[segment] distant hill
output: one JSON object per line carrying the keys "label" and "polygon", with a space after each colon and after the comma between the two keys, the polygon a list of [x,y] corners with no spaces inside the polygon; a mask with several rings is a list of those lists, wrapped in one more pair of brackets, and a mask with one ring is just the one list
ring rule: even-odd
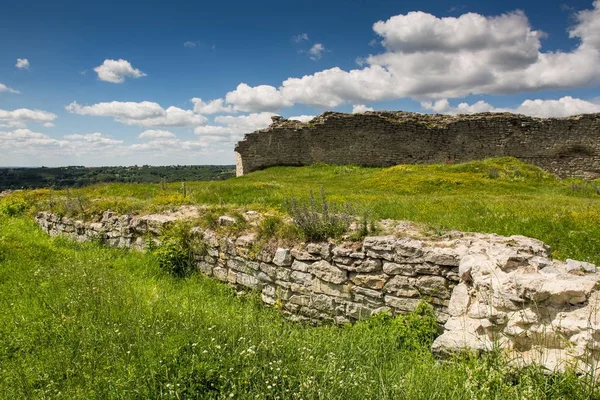
{"label": "distant hill", "polygon": [[220,166],[204,165],[178,166],[147,166],[113,167],[92,167],[88,168],[81,166],[57,167],[53,168],[41,167],[37,168],[13,167],[0,167],[0,190],[30,188],[55,188],[80,187],[96,183],[111,182],[138,183],[152,183],[184,181],[200,181],[223,180],[235,176],[235,167],[231,165]]}

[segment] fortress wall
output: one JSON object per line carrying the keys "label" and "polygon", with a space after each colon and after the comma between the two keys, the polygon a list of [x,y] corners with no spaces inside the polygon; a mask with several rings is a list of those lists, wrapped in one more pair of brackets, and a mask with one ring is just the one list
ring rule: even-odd
{"label": "fortress wall", "polygon": [[600,177],[600,114],[590,114],[567,118],[542,119],[510,114],[481,114],[457,116],[427,115],[399,112],[368,112],[363,114],[324,113],[306,124],[275,117],[273,123],[269,128],[248,134],[236,146],[238,176],[270,166],[281,165],[308,165],[318,162],[383,167],[399,164],[418,164],[468,161],[492,157],[511,156],[533,164],[562,177],[569,176],[587,178]]}

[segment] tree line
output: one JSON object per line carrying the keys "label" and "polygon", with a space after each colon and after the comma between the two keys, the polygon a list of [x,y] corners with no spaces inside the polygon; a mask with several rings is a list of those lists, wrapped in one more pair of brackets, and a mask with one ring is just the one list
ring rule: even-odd
{"label": "tree line", "polygon": [[79,166],[57,167],[16,168],[10,167],[0,169],[0,190],[13,189],[42,188],[54,188],[79,187],[97,183],[112,182],[135,183],[154,183],[184,181],[198,181],[223,180],[235,176],[235,167],[231,165],[219,166],[209,165],[139,166],[125,167],[87,167]]}

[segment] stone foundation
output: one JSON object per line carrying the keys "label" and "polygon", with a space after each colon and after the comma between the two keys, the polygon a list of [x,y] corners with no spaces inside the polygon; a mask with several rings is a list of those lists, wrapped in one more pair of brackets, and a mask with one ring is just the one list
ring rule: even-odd
{"label": "stone foundation", "polygon": [[[395,235],[366,237],[362,242],[332,243],[300,243],[290,248],[260,249],[252,232],[237,236],[223,236],[214,231],[193,227],[195,236],[204,243],[202,254],[195,254],[196,266],[204,274],[239,287],[259,291],[263,302],[278,307],[293,320],[316,322],[331,321],[340,324],[356,321],[381,312],[396,314],[411,312],[423,299],[431,304],[443,331],[432,347],[437,353],[449,353],[465,349],[486,351],[498,347],[525,364],[535,362],[553,369],[573,365],[586,370],[600,359],[599,275],[594,265],[572,260],[565,262],[551,260],[549,248],[540,241],[520,236],[505,237],[488,234],[452,232],[442,237],[402,237]],[[36,217],[37,223],[51,235],[65,234],[80,242],[96,238],[109,245],[143,249],[149,241],[157,241],[160,230],[178,218],[167,214],[136,217],[105,212],[99,222],[85,222],[41,212]]]}

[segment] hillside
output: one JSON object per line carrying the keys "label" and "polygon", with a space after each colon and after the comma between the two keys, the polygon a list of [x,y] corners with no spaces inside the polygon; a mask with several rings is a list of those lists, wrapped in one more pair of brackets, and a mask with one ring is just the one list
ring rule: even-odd
{"label": "hillside", "polygon": [[195,182],[166,184],[102,184],[71,190],[24,190],[0,197],[0,379],[0,389],[7,398],[175,398],[434,399],[582,399],[599,398],[596,377],[571,371],[550,374],[534,367],[517,369],[498,352],[483,356],[463,354],[440,363],[429,350],[438,329],[431,309],[424,305],[409,314],[392,318],[383,314],[341,328],[327,325],[316,327],[285,321],[277,305],[265,309],[256,293],[238,293],[216,280],[195,274],[185,278],[174,277],[161,268],[166,252],[155,251],[143,253],[102,247],[97,243],[78,243],[62,237],[51,238],[36,227],[31,217],[39,209],[92,220],[109,208],[121,214],[168,210],[184,204],[195,204],[216,215],[256,209],[284,217],[290,198],[307,199],[310,191],[323,188],[332,202],[352,204],[357,213],[373,220],[388,218],[420,221],[431,236],[453,229],[527,235],[539,238],[552,246],[555,258],[575,258],[600,263],[600,197],[597,182],[558,179],[536,168],[512,159],[494,159],[464,164],[367,168],[345,166],[278,167],[219,182]]}
{"label": "hillside", "polygon": [[551,246],[555,259],[573,258],[600,264],[600,182],[569,179],[560,180],[538,168],[511,158],[500,158],[461,164],[401,165],[389,168],[370,168],[351,166],[332,166],[321,164],[305,167],[276,167],[224,181],[206,182],[186,182],[184,188],[180,182],[168,184],[101,184],[67,190],[42,190],[19,192],[6,201],[21,201],[33,210],[53,211],[64,215],[88,218],[99,217],[107,208],[119,213],[135,213],[160,211],[184,204],[200,204],[214,207],[271,210],[285,213],[285,204],[292,198],[307,199],[311,190],[317,192],[323,187],[329,200],[339,203],[352,203],[358,214],[364,214],[373,219],[409,220],[427,224],[432,231],[456,230],[495,233],[508,236],[516,234],[538,238]]}

